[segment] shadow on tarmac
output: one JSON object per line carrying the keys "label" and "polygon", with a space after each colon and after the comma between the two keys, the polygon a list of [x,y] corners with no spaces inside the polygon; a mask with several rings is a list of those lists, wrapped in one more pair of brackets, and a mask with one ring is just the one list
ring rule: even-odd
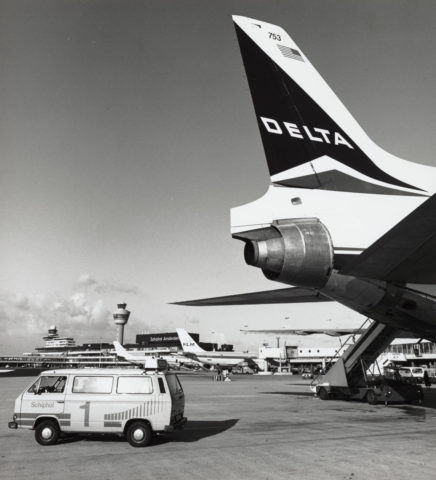
{"label": "shadow on tarmac", "polygon": [[156,443],[158,444],[170,442],[195,442],[207,437],[213,436],[221,433],[233,427],[240,419],[228,419],[230,420],[216,421],[188,421],[184,429],[173,433],[169,435],[159,435],[156,439]]}
{"label": "shadow on tarmac", "polygon": [[[170,434],[161,434],[155,435],[151,447],[171,442],[195,442],[207,437],[213,436],[221,433],[233,427],[240,419],[230,419],[221,421],[188,421],[184,429]],[[114,434],[75,434],[63,437],[59,440],[59,444],[63,444],[84,441],[114,442],[126,442],[125,438]]]}
{"label": "shadow on tarmac", "polygon": [[272,392],[260,392],[261,394],[280,395],[286,395],[300,397],[312,397],[315,395],[311,392],[298,392],[280,391],[278,392],[276,391]]}
{"label": "shadow on tarmac", "polygon": [[422,406],[429,408],[436,409],[436,389],[434,384],[430,389],[425,389],[424,387],[424,398],[422,404]]}
{"label": "shadow on tarmac", "polygon": [[[421,404],[416,408],[424,407],[434,409],[436,410],[436,388],[427,389],[423,387],[424,394],[424,398]],[[279,391],[273,392],[259,392],[262,394],[280,395],[284,395],[300,397],[312,397],[315,395],[311,392],[301,392]],[[422,413],[415,413],[412,407],[404,406],[404,412],[413,416],[420,416]],[[389,404],[392,406],[396,405],[396,406],[400,405],[397,403],[393,403]],[[340,400],[339,398],[335,400]]]}
{"label": "shadow on tarmac", "polygon": [[407,416],[408,416],[419,422],[425,422],[427,418],[427,413],[425,409],[425,408],[408,405],[402,405],[400,406],[396,405],[392,405],[392,408],[394,408],[398,410]]}
{"label": "shadow on tarmac", "polygon": [[119,436],[115,434],[99,434],[77,433],[72,434],[65,434],[65,436],[61,436],[57,443],[51,447],[58,445],[83,441],[88,441],[111,442],[126,442],[125,438]]}

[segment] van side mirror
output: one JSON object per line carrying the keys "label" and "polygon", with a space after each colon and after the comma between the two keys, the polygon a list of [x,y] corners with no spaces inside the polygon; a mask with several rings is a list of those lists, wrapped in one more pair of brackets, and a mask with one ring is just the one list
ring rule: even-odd
{"label": "van side mirror", "polygon": [[44,392],[44,387],[39,387],[35,385],[33,389],[33,393],[36,395],[42,395],[40,394]]}

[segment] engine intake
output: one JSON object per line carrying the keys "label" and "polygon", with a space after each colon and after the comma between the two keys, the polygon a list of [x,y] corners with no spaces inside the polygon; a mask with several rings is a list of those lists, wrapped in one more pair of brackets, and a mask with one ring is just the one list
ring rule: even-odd
{"label": "engine intake", "polygon": [[295,219],[275,221],[271,227],[240,233],[236,237],[246,242],[244,252],[244,257],[247,264],[261,268],[264,274],[268,279],[296,286],[315,288],[320,288],[326,284],[333,267],[333,249],[331,239],[327,228],[317,219]]}

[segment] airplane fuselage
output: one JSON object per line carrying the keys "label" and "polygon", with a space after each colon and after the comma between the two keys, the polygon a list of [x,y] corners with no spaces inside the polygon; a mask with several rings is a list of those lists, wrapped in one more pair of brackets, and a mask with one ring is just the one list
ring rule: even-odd
{"label": "airplane fuselage", "polygon": [[243,355],[239,354],[239,355],[234,352],[218,352],[209,352],[190,354],[190,356],[205,365],[225,367],[233,367],[245,363],[251,359],[256,358],[256,356],[249,354]]}
{"label": "airplane fuselage", "polygon": [[264,196],[252,202],[231,209],[231,231],[233,235],[249,230],[264,228],[270,226],[274,220],[306,218],[317,218],[325,225],[331,238],[335,254],[344,254],[355,255],[359,254],[425,201],[428,196],[399,196],[330,191],[321,189],[312,189],[285,187],[271,185]]}
{"label": "airplane fuselage", "polygon": [[325,286],[320,290],[322,294],[372,319],[399,329],[412,332],[414,336],[436,340],[436,297],[403,286],[376,280],[362,279],[340,274],[333,272]]}

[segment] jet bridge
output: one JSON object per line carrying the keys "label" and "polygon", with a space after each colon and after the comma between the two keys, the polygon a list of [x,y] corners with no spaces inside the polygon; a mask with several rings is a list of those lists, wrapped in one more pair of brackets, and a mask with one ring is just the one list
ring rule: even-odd
{"label": "jet bridge", "polygon": [[367,319],[362,328],[364,331],[359,338],[355,341],[352,334],[343,345],[348,347],[343,354],[336,362],[326,374],[318,377],[312,382],[311,389],[323,399],[331,397],[342,397],[360,399],[365,398],[367,390],[367,383],[366,370],[390,344],[394,338],[398,337],[398,329]]}

